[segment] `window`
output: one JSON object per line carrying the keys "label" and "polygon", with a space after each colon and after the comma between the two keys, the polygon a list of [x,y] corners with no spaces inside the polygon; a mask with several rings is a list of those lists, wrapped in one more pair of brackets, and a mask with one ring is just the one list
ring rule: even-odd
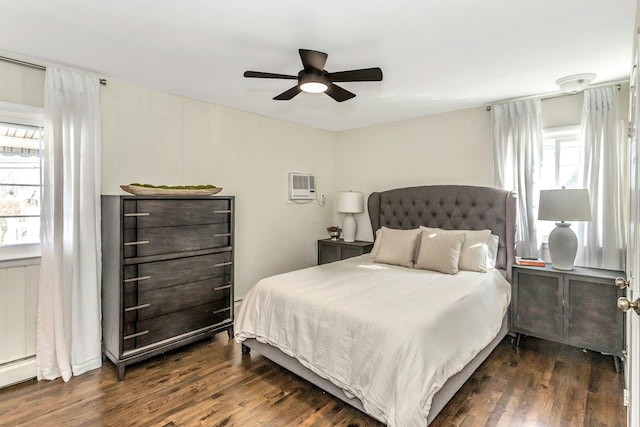
{"label": "window", "polygon": [[[581,180],[583,142],[580,139],[580,130],[578,125],[568,127],[543,129],[543,143],[540,173],[539,190],[566,188],[582,188]],[[538,242],[548,242],[548,235],[556,225],[551,221],[538,221],[537,227]]]}
{"label": "window", "polygon": [[43,132],[42,127],[2,121],[0,125],[0,247],[25,244],[36,244],[40,242],[40,218],[42,179],[41,167],[42,163],[42,140]]}
{"label": "window", "polygon": [[543,147],[541,171],[540,189],[558,189],[564,186],[567,188],[579,188],[579,180],[581,168],[582,143],[579,137],[579,126],[548,129],[543,130]]}

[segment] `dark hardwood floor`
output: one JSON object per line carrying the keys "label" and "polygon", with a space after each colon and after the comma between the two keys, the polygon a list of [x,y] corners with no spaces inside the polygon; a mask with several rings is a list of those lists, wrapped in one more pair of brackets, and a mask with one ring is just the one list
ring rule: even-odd
{"label": "dark hardwood floor", "polygon": [[[74,378],[68,383],[60,381],[30,381],[0,390],[0,426],[129,426],[133,425],[166,426],[381,426],[378,422],[323,392],[254,352],[250,357],[241,355],[240,345],[228,340],[225,334],[129,367],[124,381],[118,383],[114,366],[106,361],[102,368]],[[626,426],[626,410],[622,403],[623,375],[616,375],[611,357],[551,342],[524,337],[519,350],[514,349],[508,336],[437,417],[431,426]]]}

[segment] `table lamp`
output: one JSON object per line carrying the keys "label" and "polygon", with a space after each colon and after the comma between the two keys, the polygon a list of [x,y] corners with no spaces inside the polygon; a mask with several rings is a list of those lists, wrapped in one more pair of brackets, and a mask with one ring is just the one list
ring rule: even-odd
{"label": "table lamp", "polygon": [[353,214],[364,212],[364,197],[362,192],[344,191],[339,193],[337,203],[337,211],[341,213],[346,213],[343,223],[343,238],[345,242],[354,242],[357,229],[357,222]]}
{"label": "table lamp", "polygon": [[538,219],[556,221],[556,226],[549,236],[549,251],[552,267],[559,270],[573,270],[573,265],[577,252],[578,241],[575,233],[565,221],[591,221],[591,211],[588,189],[567,189],[563,187],[559,190],[540,190]]}

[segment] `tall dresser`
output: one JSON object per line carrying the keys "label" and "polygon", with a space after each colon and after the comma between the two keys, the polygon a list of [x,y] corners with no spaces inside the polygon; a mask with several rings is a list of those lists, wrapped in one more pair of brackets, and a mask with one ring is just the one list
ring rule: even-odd
{"label": "tall dresser", "polygon": [[230,339],[233,335],[234,263],[234,197],[111,196],[105,194],[102,198],[102,288],[103,344],[104,354],[116,365],[119,380],[124,379],[125,366],[226,330]]}

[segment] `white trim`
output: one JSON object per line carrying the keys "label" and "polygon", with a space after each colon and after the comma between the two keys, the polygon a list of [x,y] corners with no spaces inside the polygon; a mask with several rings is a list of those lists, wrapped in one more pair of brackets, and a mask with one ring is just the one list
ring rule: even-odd
{"label": "white trim", "polygon": [[36,358],[34,356],[29,358],[0,365],[0,388],[5,387],[37,377],[36,376]]}
{"label": "white trim", "polygon": [[40,244],[29,244],[27,245],[17,245],[0,247],[0,269],[5,268],[9,268],[22,266],[39,265],[41,261],[40,254]]}
{"label": "white trim", "polygon": [[41,127],[44,125],[44,109],[40,107],[37,107],[0,101],[0,121],[4,122]]}
{"label": "white trim", "polygon": [[569,126],[565,126],[548,128],[544,128],[542,131],[543,135],[543,139],[560,139],[564,137],[571,136],[575,136],[580,130],[580,125],[571,125]]}

